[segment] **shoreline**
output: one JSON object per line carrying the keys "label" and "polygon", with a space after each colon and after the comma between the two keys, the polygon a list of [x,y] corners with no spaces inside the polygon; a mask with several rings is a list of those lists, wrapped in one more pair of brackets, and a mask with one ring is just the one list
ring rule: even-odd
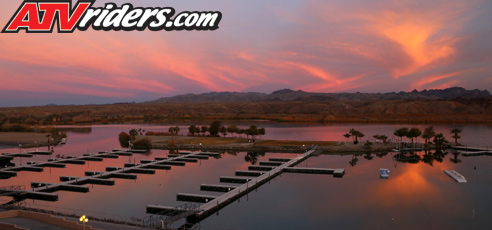
{"label": "shoreline", "polygon": [[20,148],[27,148],[44,147],[48,146],[54,143],[49,143],[46,137],[47,133],[24,132],[0,132],[0,149],[19,148],[19,144],[23,146]]}
{"label": "shoreline", "polygon": [[279,152],[300,153],[305,152],[310,149],[310,146],[317,145],[317,150],[321,150],[324,152],[358,152],[362,153],[373,152],[391,151],[394,147],[394,144],[390,143],[372,143],[371,149],[369,150],[364,147],[364,142],[360,142],[356,145],[351,142],[331,141],[305,141],[283,140],[256,140],[253,142],[248,142],[248,139],[242,138],[205,137],[190,137],[178,136],[174,137],[168,136],[139,136],[138,139],[148,137],[152,140],[153,144],[151,149],[178,150],[203,151],[232,151],[245,152],[255,151],[264,152]]}

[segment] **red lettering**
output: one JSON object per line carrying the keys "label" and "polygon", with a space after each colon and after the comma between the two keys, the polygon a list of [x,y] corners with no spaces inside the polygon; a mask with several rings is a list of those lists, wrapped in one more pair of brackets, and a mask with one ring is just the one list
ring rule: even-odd
{"label": "red lettering", "polygon": [[[17,31],[21,28],[27,28],[27,30],[33,30],[39,28],[40,23],[39,22],[39,16],[38,12],[37,5],[36,3],[24,3],[24,4],[12,21],[9,26],[5,30],[9,32]],[[23,20],[26,18],[27,16],[27,20]]]}
{"label": "red lettering", "polygon": [[46,12],[43,21],[44,25],[48,15],[51,19],[49,24],[51,28],[55,16],[55,12],[59,11],[58,12],[58,16],[59,32],[71,32],[81,17],[91,4],[89,3],[79,3],[74,11],[70,17],[70,11],[69,7],[70,7],[68,3],[39,3],[39,9]]}
{"label": "red lettering", "polygon": [[[26,29],[27,32],[51,32],[56,21],[58,21],[58,32],[72,32],[83,15],[93,2],[92,0],[88,0],[83,2],[78,2],[75,9],[71,14],[70,9],[70,2],[59,2],[55,3],[51,2],[24,2],[23,4],[11,20],[10,24],[2,32],[17,32],[21,29]],[[44,12],[41,22],[40,18],[40,11]]]}

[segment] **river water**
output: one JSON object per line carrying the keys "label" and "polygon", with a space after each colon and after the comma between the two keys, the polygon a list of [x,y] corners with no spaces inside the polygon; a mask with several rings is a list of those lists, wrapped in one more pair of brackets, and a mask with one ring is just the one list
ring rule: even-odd
{"label": "river water", "polygon": [[[459,156],[455,157],[452,153],[417,163],[407,163],[394,160],[395,153],[386,153],[378,155],[324,155],[310,158],[298,167],[345,168],[347,172],[343,178],[334,178],[330,175],[292,174],[285,173],[201,222],[201,229],[419,229],[490,229],[492,225],[492,197],[492,160],[490,156],[467,157]],[[52,202],[27,200],[26,205],[39,208],[52,209],[69,213],[84,214],[130,221],[146,217],[145,206],[151,204],[176,206],[184,203],[176,201],[176,193],[191,193],[217,195],[221,193],[199,191],[200,184],[219,184],[219,176],[233,176],[236,170],[245,170],[253,162],[245,160],[247,153],[223,153],[220,159],[203,160],[198,163],[189,163],[184,167],[175,166],[169,171],[156,171],[155,175],[138,174],[137,180],[116,179],[116,186],[89,185],[90,193],[58,192],[60,201]],[[142,128],[148,131],[167,131],[169,126],[146,124],[126,125],[96,125],[68,131],[68,141],[66,145],[55,147],[55,154],[79,156],[83,154],[121,148],[117,139],[119,132],[135,128]],[[354,127],[366,134],[365,140],[372,140],[373,134],[383,134],[392,137],[393,130],[404,125],[336,125],[318,126],[259,123],[258,127],[265,127],[267,133],[262,139],[325,140],[345,141],[343,134]],[[104,171],[107,166],[122,167],[124,163],[168,155],[167,150],[154,150],[148,155],[121,156],[117,159],[106,159],[102,162],[88,162],[84,165],[68,165],[64,169],[45,168],[44,172],[19,172],[17,177],[0,181],[0,186],[15,185],[24,185],[29,189],[31,181],[58,182],[60,176],[83,176],[84,171]],[[492,126],[472,125],[455,126],[439,125],[434,127],[437,132],[443,132],[448,140],[452,140],[449,130],[459,128],[463,130],[459,142],[468,146],[490,147],[492,143]],[[468,183],[460,185],[442,172],[452,168],[466,177]],[[266,160],[270,157],[293,157],[297,154],[281,153],[267,153],[257,156],[257,161]],[[388,168],[391,172],[388,180],[379,179],[379,168]],[[49,156],[37,156],[28,161],[46,161]],[[4,152],[20,152],[17,148],[0,150]],[[407,127],[417,127],[423,130],[425,125],[405,125]],[[10,199],[0,196],[0,201],[5,202]],[[20,164],[21,160],[17,157],[13,163]],[[181,125],[182,133],[188,126]],[[25,157],[21,163],[27,163]]]}

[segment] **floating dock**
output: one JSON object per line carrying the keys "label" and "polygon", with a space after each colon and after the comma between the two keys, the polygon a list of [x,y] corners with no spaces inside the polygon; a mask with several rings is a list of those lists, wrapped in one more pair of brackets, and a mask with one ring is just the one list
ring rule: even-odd
{"label": "floating dock", "polygon": [[465,157],[476,156],[482,156],[487,155],[492,156],[492,150],[488,150],[490,151],[474,151],[460,152],[461,155]]}
{"label": "floating dock", "polygon": [[311,168],[293,167],[286,167],[285,169],[284,167],[284,172],[293,173],[299,173],[318,174],[329,174],[334,176],[335,177],[343,177],[345,173],[345,169],[335,169],[315,168]]}
{"label": "floating dock", "polygon": [[[89,188],[82,185],[87,184],[109,185],[108,186],[115,185],[115,181],[108,178],[137,179],[136,173],[141,174],[155,174],[155,170],[170,170],[172,167],[166,164],[180,165],[184,166],[186,162],[178,161],[184,158],[199,154],[198,152],[188,155],[184,155],[173,158],[163,158],[160,160],[147,160],[139,164],[126,163],[123,167],[106,167],[106,172],[90,171],[85,171],[85,177],[69,176],[60,176],[60,183],[56,183],[40,182],[36,181],[31,183],[32,189],[21,191],[12,196],[18,199],[36,199],[50,201],[54,201],[58,200],[58,195],[52,192],[61,190],[65,191],[80,192],[89,192]],[[49,162],[9,168],[0,170],[0,176],[12,177],[17,175],[16,171],[21,171],[25,170],[32,171],[44,170],[40,165],[46,166],[49,164],[56,164],[59,166],[71,163],[85,163],[86,160],[102,160],[102,156],[110,156],[125,155],[125,153],[119,152],[93,154],[87,154],[81,157],[75,157],[68,159],[57,159]],[[210,196],[197,197],[192,194],[181,194],[179,199],[186,200],[206,201],[213,198]],[[197,159],[186,158],[187,161],[197,161]]]}
{"label": "floating dock", "polygon": [[[203,184],[199,187],[202,191],[225,192],[225,194],[218,196],[203,195],[179,193],[176,198],[181,201],[202,202],[206,202],[198,208],[199,211],[192,213],[187,216],[187,221],[195,223],[205,218],[239,198],[247,194],[280,174],[284,172],[317,173],[326,174],[332,174],[341,177],[345,174],[345,169],[330,169],[308,168],[296,168],[292,167],[308,158],[317,151],[311,150],[294,158],[270,158],[268,162],[274,162],[270,163],[265,162],[261,165],[253,165],[248,167],[248,170],[239,170],[235,172],[235,176],[220,176],[220,182],[227,183],[238,183],[238,186],[230,185],[219,185]],[[172,208],[165,206],[149,205],[146,207],[148,213],[155,213],[172,211]]]}

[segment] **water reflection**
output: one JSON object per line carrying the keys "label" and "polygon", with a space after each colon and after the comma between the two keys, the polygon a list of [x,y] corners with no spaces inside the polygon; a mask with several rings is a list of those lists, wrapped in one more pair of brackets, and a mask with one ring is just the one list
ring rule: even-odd
{"label": "water reflection", "polygon": [[254,165],[257,163],[259,157],[261,157],[265,156],[265,152],[247,152],[244,158],[244,159],[246,162],[250,162],[253,166]]}
{"label": "water reflection", "polygon": [[[333,228],[339,229],[488,229],[492,224],[492,199],[489,194],[492,189],[491,156],[465,157],[450,151],[424,151],[412,153],[421,159],[417,162],[397,161],[394,152],[370,153],[355,155],[322,155],[302,163],[299,167],[346,168],[346,175],[341,179],[324,175],[284,174],[250,194],[248,200],[234,203],[222,210],[219,216],[212,216],[202,223],[203,229],[319,229]],[[168,171],[156,171],[155,175],[139,175],[136,180],[116,179],[116,186],[91,185],[89,193],[84,194],[59,191],[59,202],[27,201],[31,203],[87,212],[109,213],[120,217],[146,217],[145,206],[151,204],[174,206],[182,204],[176,200],[176,193],[219,194],[200,192],[200,184],[218,184],[220,176],[232,176],[236,170],[247,170],[248,166],[271,157],[295,157],[295,154],[231,152],[222,153],[220,161],[213,158],[201,161],[201,165],[190,163],[183,167],[174,167]],[[0,185],[25,185],[29,187],[31,181],[59,182],[59,176],[83,176],[85,171],[104,171],[107,166],[121,167],[125,163],[166,156],[173,151],[154,150],[147,156],[138,154],[131,157],[121,157],[117,159],[106,159],[102,162],[91,162],[84,165],[69,165],[65,168],[45,168],[43,172],[19,172],[17,177],[0,181]],[[355,127],[370,137],[372,133],[392,133],[397,125],[341,125],[308,127],[302,126],[267,126],[267,139],[328,140],[344,140],[343,135],[349,127]],[[120,132],[132,129],[136,125],[115,125],[111,126],[93,126],[91,133],[68,132],[69,140],[67,145],[55,147],[55,154],[80,156],[85,153],[113,150],[120,147],[117,137]],[[485,147],[491,143],[489,132],[492,128],[485,126],[464,126],[461,143]],[[441,171],[455,169],[467,178],[469,184],[457,184]],[[390,178],[384,181],[379,179],[379,168],[389,168],[391,172]],[[167,130],[165,126],[137,125],[148,130]],[[436,131],[448,134],[449,126],[435,126]],[[477,200],[475,218],[472,219],[472,196]],[[46,161],[51,156],[36,156],[32,161]],[[19,152],[18,147],[3,152]],[[475,180],[473,174],[475,164],[478,168]],[[476,194],[473,196],[473,184],[476,184]]]}

